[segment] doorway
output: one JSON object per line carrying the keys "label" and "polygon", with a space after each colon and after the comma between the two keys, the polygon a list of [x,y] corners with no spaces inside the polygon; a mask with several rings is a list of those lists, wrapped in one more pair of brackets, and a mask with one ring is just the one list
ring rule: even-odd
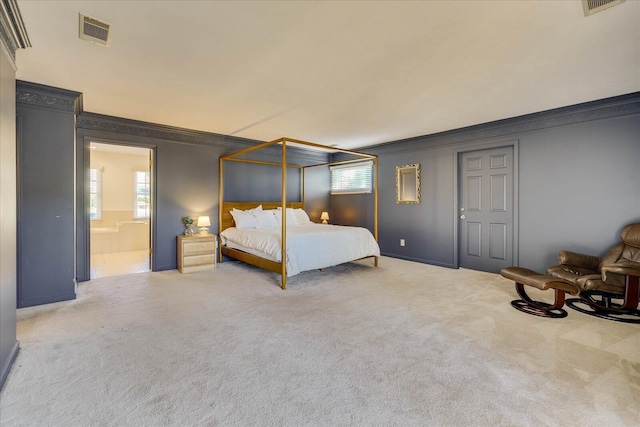
{"label": "doorway", "polygon": [[90,142],[89,147],[90,164],[89,169],[90,269],[90,279],[143,272],[151,270],[151,262],[152,196],[151,149],[106,143]]}
{"label": "doorway", "polygon": [[517,159],[515,146],[501,146],[501,147],[459,152],[457,168],[458,194],[457,201],[458,257],[459,267],[497,273],[503,268],[517,264],[517,191]]}

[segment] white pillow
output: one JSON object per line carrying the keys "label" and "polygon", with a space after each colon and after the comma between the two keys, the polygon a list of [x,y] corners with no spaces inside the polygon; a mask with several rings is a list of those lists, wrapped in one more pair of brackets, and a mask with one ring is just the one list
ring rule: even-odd
{"label": "white pillow", "polygon": [[[291,208],[287,208],[286,213],[287,226],[294,226],[298,225],[298,224]],[[277,221],[277,224],[280,225],[282,224],[281,219],[281,209],[280,207],[275,210],[273,210],[273,213]]]}
{"label": "white pillow", "polygon": [[309,217],[307,213],[302,209],[301,208],[297,208],[292,210],[294,216],[298,225],[303,225],[312,224],[312,222]]}
{"label": "white pillow", "polygon": [[258,205],[256,208],[250,209],[245,212],[247,212],[253,215],[255,215],[256,212],[259,212],[263,210],[263,209],[262,205]]}
{"label": "white pillow", "polygon": [[257,222],[257,228],[265,228],[276,227],[278,226],[278,222],[275,217],[272,210],[261,210],[254,212],[254,216]]}
{"label": "white pillow", "polygon": [[253,229],[257,227],[257,222],[255,216],[250,213],[246,211],[238,210],[234,208],[231,212],[230,212],[234,220],[237,229]]}

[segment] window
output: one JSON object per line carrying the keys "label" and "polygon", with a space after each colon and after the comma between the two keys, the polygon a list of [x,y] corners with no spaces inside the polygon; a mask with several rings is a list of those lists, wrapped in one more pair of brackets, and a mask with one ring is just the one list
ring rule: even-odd
{"label": "window", "polygon": [[150,201],[150,176],[149,172],[143,171],[135,171],[135,195],[134,214],[134,218],[149,218],[151,206]]}
{"label": "window", "polygon": [[330,166],[331,176],[331,194],[345,194],[368,193],[372,193],[372,161],[354,164]]}
{"label": "window", "polygon": [[89,178],[90,188],[89,194],[90,200],[90,220],[100,220],[102,211],[102,169],[95,169],[91,168],[90,171],[90,180]]}

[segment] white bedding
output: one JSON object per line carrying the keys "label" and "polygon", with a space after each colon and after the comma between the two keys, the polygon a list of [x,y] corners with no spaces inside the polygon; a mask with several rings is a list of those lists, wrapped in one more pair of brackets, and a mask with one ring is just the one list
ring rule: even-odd
{"label": "white bedding", "polygon": [[[380,256],[379,246],[368,229],[359,227],[313,224],[287,228],[287,259],[286,266],[287,276],[292,276],[304,271],[329,267],[369,256]],[[254,229],[239,229],[232,227],[221,232],[221,243],[227,247],[241,250],[277,262],[281,261],[281,227]]]}

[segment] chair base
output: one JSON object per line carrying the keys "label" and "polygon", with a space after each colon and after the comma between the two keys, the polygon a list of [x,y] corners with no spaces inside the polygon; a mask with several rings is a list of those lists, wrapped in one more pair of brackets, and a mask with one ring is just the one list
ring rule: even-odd
{"label": "chair base", "polygon": [[[640,324],[640,309],[624,308],[625,303],[618,303],[611,301],[614,299],[622,299],[616,295],[602,292],[590,291],[584,291],[580,294],[580,298],[571,298],[566,300],[567,306],[579,312],[589,315],[613,321],[628,323]],[[594,298],[594,296],[599,297],[601,299]]]}
{"label": "chair base", "polygon": [[640,310],[638,310],[638,305],[640,297],[640,277],[636,276],[626,276],[624,295],[618,295],[607,292],[594,290],[588,291],[582,291],[579,298],[572,298],[567,300],[567,305],[573,309],[582,313],[609,320],[628,323],[640,323]]}
{"label": "chair base", "polygon": [[[573,295],[578,295],[579,289],[576,285],[563,279],[550,276],[542,275],[532,270],[520,267],[513,266],[501,269],[501,275],[506,278],[514,281],[516,290],[521,299],[512,301],[511,305],[518,310],[524,313],[541,317],[554,318],[563,318],[567,316],[567,312],[563,308],[565,300],[565,291]],[[534,300],[529,296],[525,290],[525,286],[529,286],[544,291],[554,289],[555,301],[551,304],[541,301]]]}
{"label": "chair base", "polygon": [[[515,300],[510,303],[516,309],[525,313],[541,317],[556,318],[563,318],[568,315],[567,311],[561,308],[548,308],[552,306],[549,304],[538,302],[534,305],[528,302],[521,300]],[[547,307],[542,306],[543,304]]]}
{"label": "chair base", "polygon": [[554,289],[555,293],[555,300],[553,304],[549,304],[544,302],[532,300],[526,292],[522,283],[515,282],[516,290],[521,299],[512,301],[511,304],[516,309],[525,313],[541,317],[554,318],[562,318],[566,317],[568,313],[562,308],[565,301],[565,292],[560,289]]}

